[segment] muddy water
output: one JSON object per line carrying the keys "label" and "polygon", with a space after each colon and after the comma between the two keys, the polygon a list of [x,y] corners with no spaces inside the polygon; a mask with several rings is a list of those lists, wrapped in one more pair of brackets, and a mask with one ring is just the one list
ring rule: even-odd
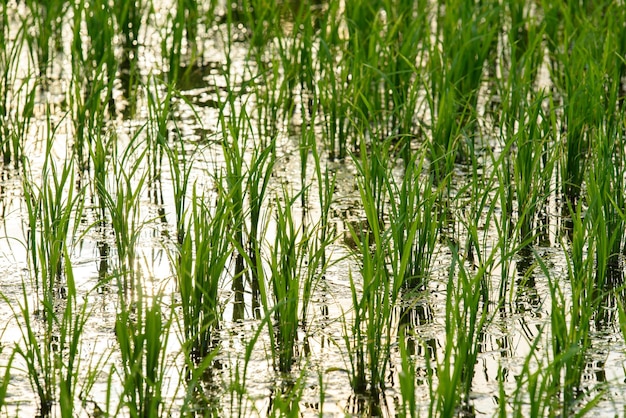
{"label": "muddy water", "polygon": [[[338,176],[332,211],[336,242],[327,250],[334,263],[316,282],[306,329],[301,330],[298,350],[303,359],[304,388],[300,405],[303,416],[331,416],[380,414],[394,417],[400,397],[398,375],[401,371],[398,346],[392,345],[387,392],[376,409],[367,400],[354,396],[349,388],[349,362],[343,341],[344,325],[352,316],[349,276],[360,268],[344,235],[349,219],[364,219],[355,180],[355,169],[350,161],[334,162],[323,160]],[[531,269],[529,258],[516,257],[506,278],[500,277],[496,268],[490,279],[495,290],[502,279],[513,281],[511,303],[501,307],[482,335],[472,394],[476,415],[489,416],[497,410],[500,382],[510,394],[516,386],[516,379],[535,339],[549,336],[551,312],[547,279],[538,269]],[[114,284],[102,281],[118,262],[111,229],[93,227],[97,208],[88,206],[94,195],[87,191],[85,219],[75,219],[77,234],[71,241],[70,256],[80,300],[89,306],[90,315],[82,338],[81,359],[89,368],[101,370],[81,413],[89,416],[105,401],[110,366],[121,362],[115,349],[114,321],[119,302]],[[193,166],[190,181],[209,193],[215,186],[209,174],[222,169],[224,159],[220,145],[219,104],[224,101],[226,84],[220,70],[226,60],[221,34],[225,27],[207,28],[202,61],[179,86],[181,98],[175,99],[170,141],[181,141]],[[35,315],[41,309],[29,265],[25,245],[28,229],[20,171],[6,165],[0,175],[0,206],[3,223],[0,227],[0,266],[3,272],[2,292],[7,298],[0,302],[0,315],[6,325],[0,338],[1,348],[11,347],[22,339],[17,311],[20,305]],[[142,192],[139,219],[144,222],[137,246],[136,268],[144,282],[147,294],[165,289],[165,304],[177,303],[171,258],[176,246],[175,207],[171,168],[163,163],[160,179],[148,184]],[[440,358],[446,344],[445,327],[446,286],[451,262],[450,251],[439,242],[433,257],[433,273],[427,290],[410,300],[396,313],[394,326],[407,325],[416,335],[409,349],[418,367],[417,396],[422,414],[428,413],[427,357]],[[68,119],[65,93],[72,79],[65,69],[69,58],[61,52],[53,62],[48,86],[38,92],[36,110],[24,148],[35,182],[45,183],[41,176],[48,128],[46,109],[55,128],[53,154],[58,163],[65,159],[73,141],[73,127]],[[242,363],[245,347],[261,325],[249,289],[245,288],[243,317],[236,319],[230,280],[225,280],[221,295],[223,314],[219,339],[222,347],[212,367],[207,389],[224,415],[229,415],[231,405],[226,386]],[[625,345],[617,327],[614,323],[595,333],[584,379],[590,395],[607,382],[608,392],[594,410],[601,416],[623,410]],[[269,354],[272,342],[264,331],[256,343],[247,369],[245,415],[267,415],[274,395],[289,379],[275,376]],[[295,192],[301,190],[299,153],[296,134],[300,128],[296,116],[281,132],[278,141],[278,160],[270,188],[274,194],[285,184]],[[37,407],[23,362],[15,360],[5,406],[7,416],[36,415]],[[120,150],[149,122],[146,97],[154,87],[148,83],[138,91],[136,114],[131,117],[121,115],[111,118],[106,130],[116,133]],[[169,367],[166,382],[166,395],[175,412],[184,399],[184,368],[175,325],[168,346]],[[162,71],[158,21],[146,25],[138,64],[145,81]],[[566,277],[566,262],[560,245],[558,208],[552,207],[548,245],[537,250],[555,277]],[[230,45],[231,77],[239,81],[249,78],[255,67],[246,60],[248,44],[241,42]],[[484,225],[485,250],[497,245],[498,232],[493,225]],[[312,197],[306,215],[309,222],[316,222],[320,211]],[[254,114],[254,98],[243,91],[240,101]],[[458,166],[456,183],[467,183],[466,167]],[[115,90],[119,108],[125,108],[123,90]],[[23,56],[24,68],[34,68],[28,57]],[[7,362],[8,350],[2,349],[0,361]],[[318,194],[313,183],[309,196]],[[271,222],[267,239],[272,240]],[[113,383],[120,379],[112,374]]]}

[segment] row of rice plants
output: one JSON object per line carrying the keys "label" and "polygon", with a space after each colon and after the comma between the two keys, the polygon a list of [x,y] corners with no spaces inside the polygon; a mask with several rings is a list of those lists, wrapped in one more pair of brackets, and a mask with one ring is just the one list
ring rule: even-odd
{"label": "row of rice plants", "polygon": [[[49,116],[43,173],[50,182],[37,187],[26,162],[23,166],[23,190],[30,233],[26,236],[31,274],[44,308],[41,335],[33,329],[26,285],[23,306],[14,310],[24,335],[6,366],[7,376],[17,356],[25,361],[42,416],[52,414],[54,401],[71,415],[77,395],[80,336],[89,311],[77,302],[71,255],[86,192],[75,188],[75,172],[85,173],[100,211],[97,222],[110,230],[118,266],[106,278],[118,282],[115,357],[106,391],[112,392],[118,378],[123,391],[98,404],[106,413],[151,416],[167,415],[164,382],[170,369],[166,355],[174,321],[180,319],[183,361],[190,369],[189,394],[219,354],[223,311],[221,290],[231,286],[234,321],[256,316],[255,331],[245,346],[243,370],[230,371],[231,413],[246,414],[247,368],[261,335],[270,337],[270,363],[292,383],[276,389],[268,415],[297,414],[306,378],[305,356],[299,354],[310,318],[308,308],[317,281],[333,257],[326,252],[333,238],[329,227],[335,184],[325,159],[343,158],[342,167],[356,167],[359,204],[365,215],[362,231],[351,230],[358,266],[349,276],[352,306],[343,307],[344,340],[352,390],[374,403],[385,395],[394,349],[398,343],[403,370],[400,384],[405,414],[415,415],[416,361],[407,351],[407,331],[396,333],[399,307],[436,285],[431,263],[449,251],[445,288],[445,342],[439,358],[425,356],[431,415],[473,414],[471,395],[482,334],[488,331],[494,308],[509,304],[507,289],[515,286],[507,267],[521,247],[534,249],[540,215],[558,189],[566,196],[565,215],[572,219],[570,237],[563,236],[562,252],[569,263],[565,282],[537,257],[549,287],[552,318],[544,348],[534,341],[510,404],[502,400],[501,412],[525,413],[525,386],[533,392],[532,414],[587,412],[598,400],[580,397],[586,356],[592,345],[591,323],[608,320],[601,314],[621,284],[620,257],[624,247],[623,151],[622,71],[618,9],[608,6],[591,10],[587,17],[573,6],[542,4],[544,23],[519,2],[502,4],[455,1],[440,5],[354,1],[317,8],[305,2],[291,12],[270,1],[227,5],[227,42],[232,49],[232,30],[239,21],[250,31],[248,72],[250,91],[235,79],[236,67],[229,56],[219,75],[226,80],[226,96],[219,96],[219,167],[207,166],[216,192],[205,191],[191,179],[195,165],[169,131],[177,122],[172,109],[184,42],[199,37],[192,23],[198,4],[177,1],[177,12],[166,25],[172,34],[166,87],[141,76],[138,50],[151,4],[120,2],[112,19],[105,16],[109,5],[56,4],[54,9],[27,2],[38,37],[20,39],[25,20],[3,56],[4,86],[26,103],[21,113],[3,112],[2,127],[11,139],[3,149],[7,161],[23,153],[35,99],[31,83],[16,79],[14,68],[24,41],[35,51],[42,78],[51,59],[50,41],[63,25],[73,25],[73,89],[68,93],[74,146],[59,170],[51,158],[56,129]],[[148,223],[141,203],[149,185],[166,172],[172,177],[176,238],[170,260],[181,311],[169,310],[162,293],[147,297],[148,280],[138,268],[141,235]],[[106,131],[107,111],[118,78],[132,108],[145,96],[149,120],[124,139]],[[492,146],[481,134],[479,106],[484,79],[494,78],[501,100],[496,127],[497,152],[481,151]],[[298,133],[299,181],[275,188],[279,144],[290,130]],[[104,29],[87,35],[91,46],[117,29],[126,57],[81,47],[82,24],[95,28],[99,17]],[[542,64],[543,34],[548,38],[554,92],[536,89],[536,78]],[[296,220],[298,201],[304,213],[312,202],[307,192],[313,184],[318,188],[319,220]],[[58,327],[60,331],[63,363],[48,343]],[[502,264],[499,292],[495,295],[493,271]],[[456,176],[459,161],[471,170],[468,178]],[[555,32],[546,22],[556,16],[564,17]],[[550,366],[537,372],[530,364],[538,358]],[[252,297],[252,314],[245,313],[248,288]],[[284,131],[296,115],[305,123]],[[481,235],[482,222],[498,236]],[[86,386],[92,386],[97,374],[88,374]],[[422,123],[428,138],[417,139]],[[72,9],[70,22],[59,12]],[[291,31],[280,23],[293,20]]]}
{"label": "row of rice plants", "polygon": [[28,74],[30,68],[22,64],[21,59],[24,49],[25,25],[21,25],[15,34],[10,33],[9,16],[3,4],[2,9],[2,22],[0,30],[0,41],[3,47],[0,53],[0,133],[2,137],[0,148],[3,164],[13,163],[16,167],[22,156],[23,139],[28,131],[34,105],[37,83],[30,77],[21,77],[24,73]]}

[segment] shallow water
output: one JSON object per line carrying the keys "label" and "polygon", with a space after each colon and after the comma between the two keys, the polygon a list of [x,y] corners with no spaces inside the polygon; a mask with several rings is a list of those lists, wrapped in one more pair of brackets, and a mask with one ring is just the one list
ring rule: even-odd
{"label": "shallow water", "polygon": [[[249,285],[245,284],[243,299],[243,318],[234,306],[235,293],[232,289],[234,260],[230,260],[219,295],[223,311],[218,338],[220,349],[205,382],[207,392],[223,416],[233,415],[239,407],[246,416],[270,414],[275,393],[301,375],[304,383],[299,405],[302,416],[334,416],[397,415],[400,396],[398,376],[402,371],[397,341],[392,343],[386,391],[379,406],[352,394],[347,370],[350,366],[344,343],[344,326],[351,321],[353,312],[349,278],[359,272],[359,263],[345,239],[349,219],[365,220],[356,182],[356,170],[351,161],[331,161],[324,155],[321,162],[338,175],[331,215],[336,241],[326,250],[334,263],[316,280],[305,327],[300,327],[298,351],[301,362],[291,376],[282,376],[274,371],[269,353],[272,343],[265,330],[261,331],[247,367],[245,405],[239,405],[227,387],[242,364],[245,348],[262,324]],[[504,278],[498,266],[488,275],[491,289],[498,289],[503,279],[510,283],[505,305],[490,308],[491,320],[480,337],[480,347],[470,399],[476,416],[491,416],[497,411],[500,385],[511,395],[522,366],[538,338],[537,368],[552,355],[543,349],[550,334],[551,303],[547,279],[531,258],[517,255]],[[222,37],[224,25],[207,29],[203,45],[203,59],[178,86],[180,93],[173,101],[173,119],[168,125],[171,142],[178,142],[192,165],[189,181],[210,197],[216,186],[212,174],[224,169],[219,114],[228,87],[221,71],[226,59],[230,60],[234,85],[242,87],[238,104],[255,116],[255,97],[242,86],[256,68],[247,60],[248,44],[244,41],[231,44],[226,58]],[[77,234],[69,239],[69,255],[80,300],[90,312],[81,340],[80,358],[88,371],[100,371],[78,412],[83,416],[93,415],[106,401],[107,379],[119,380],[110,367],[121,363],[116,349],[115,317],[119,304],[116,281],[111,278],[119,261],[111,225],[93,227],[98,217],[93,187],[84,194],[85,205],[84,218],[73,220]],[[0,363],[6,364],[10,348],[21,341],[19,305],[28,310],[37,322],[41,307],[25,245],[29,231],[21,171],[5,165],[0,176],[0,207],[3,222],[0,231],[0,268],[4,272],[0,313],[6,324],[0,340]],[[137,219],[141,225],[134,267],[147,295],[165,292],[164,305],[178,303],[172,262],[176,249],[175,199],[170,165],[165,163],[157,167],[161,177],[143,186]],[[416,395],[421,415],[428,415],[430,394],[427,379],[428,362],[442,357],[446,342],[446,294],[452,255],[446,244],[439,242],[433,255],[432,273],[426,290],[406,299],[404,309],[396,308],[392,328],[396,339],[400,324],[414,332],[408,348],[417,368]],[[24,150],[34,181],[42,187],[50,180],[41,175],[46,160],[47,110],[55,130],[51,160],[61,165],[72,148],[74,130],[66,101],[72,74],[65,70],[69,59],[61,51],[52,62],[48,85],[39,91]],[[626,348],[616,320],[615,305],[607,307],[614,318],[594,333],[584,375],[585,397],[606,390],[593,410],[596,415],[618,414],[624,410]],[[165,94],[161,86],[150,84],[151,76],[161,74],[160,31],[157,22],[146,22],[138,66],[145,83],[137,92],[137,113],[132,116],[118,115],[107,121],[106,132],[117,134],[117,148],[124,151],[137,131],[141,142],[151,125],[147,94]],[[281,128],[277,143],[277,163],[273,174],[265,217],[274,209],[271,203],[285,185],[295,193],[302,189],[297,134],[303,127],[297,113]],[[546,245],[535,248],[553,276],[561,279],[565,299],[569,301],[566,258],[560,243],[565,234],[557,205],[552,203]],[[11,369],[11,378],[3,411],[8,416],[36,415],[39,409],[23,362],[16,360]],[[174,416],[185,400],[184,375],[179,326],[174,322],[167,348],[168,369],[165,385],[166,405],[173,405]],[[306,211],[294,204],[295,217],[314,225],[320,219],[316,183],[311,180]],[[494,225],[487,224],[482,214],[482,251],[486,254],[496,249],[499,233]],[[458,164],[454,178],[459,190],[468,182],[468,167]],[[451,233],[458,242],[466,242],[463,222],[456,222]],[[452,210],[457,220],[468,217],[461,198]],[[126,108],[125,93],[118,88],[114,92],[117,108]],[[266,241],[273,242],[275,224],[269,220]],[[84,174],[85,187],[90,187],[89,173],[76,173],[76,187]],[[145,159],[138,171],[148,171],[156,168]],[[20,58],[32,74],[33,65],[27,56]],[[306,178],[313,179],[316,174],[310,162]],[[248,141],[248,153],[261,142]],[[483,155],[484,170],[489,171],[488,156]],[[12,13],[24,13],[15,4]]]}

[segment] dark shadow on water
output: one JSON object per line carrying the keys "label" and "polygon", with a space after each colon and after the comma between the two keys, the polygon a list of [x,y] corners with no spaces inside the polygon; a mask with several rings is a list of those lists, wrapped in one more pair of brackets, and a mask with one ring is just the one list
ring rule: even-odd
{"label": "dark shadow on water", "polygon": [[139,74],[137,61],[138,51],[136,47],[129,49],[123,49],[122,56],[118,67],[119,73],[119,79],[121,83],[121,89],[123,101],[122,103],[113,104],[109,103],[109,109],[124,109],[120,112],[124,118],[130,119],[135,116],[136,110],[137,91],[139,82]]}
{"label": "dark shadow on water", "polygon": [[550,247],[550,226],[552,218],[548,213],[549,204],[546,198],[539,207],[537,214],[537,218],[536,241],[538,246],[543,247]]}
{"label": "dark shadow on water", "polygon": [[5,164],[0,167],[0,218],[6,221],[6,216],[8,212],[11,208],[13,199],[13,195],[7,186],[7,185],[11,183],[12,179],[16,172],[11,166]]}
{"label": "dark shadow on water", "polygon": [[[182,64],[177,69],[178,76],[175,84],[177,89],[181,91],[185,91],[210,87],[214,84],[208,81],[209,77],[218,73],[220,70],[222,63],[215,61],[210,61],[203,63],[196,61],[189,64]],[[216,100],[208,102],[201,101],[197,104],[204,106],[217,107],[220,105]],[[166,76],[167,74],[163,72],[162,76]]]}
{"label": "dark shadow on water", "polygon": [[[103,236],[102,238],[97,240],[96,244],[98,251],[98,277],[100,288],[107,285],[109,268],[110,249],[110,245]],[[100,233],[99,236],[102,236]]]}
{"label": "dark shadow on water", "polygon": [[409,355],[417,355],[419,350],[419,345],[414,336],[417,332],[418,327],[424,326],[432,323],[434,318],[431,306],[425,301],[420,301],[410,306],[403,306],[399,308],[398,335],[401,335],[401,329],[404,329],[404,333],[406,340],[406,350]]}
{"label": "dark shadow on water", "polygon": [[244,257],[240,254],[235,254],[235,276],[232,282],[232,290],[234,295],[232,321],[237,322],[243,321],[245,315],[244,286],[244,277],[245,273],[244,268]]}
{"label": "dark shadow on water", "polygon": [[624,293],[624,272],[622,262],[619,257],[610,257],[606,269],[606,276],[604,279],[604,283],[600,283],[601,279],[599,277],[596,286],[596,291],[601,299],[599,307],[594,314],[594,321],[597,331],[602,332],[611,331],[614,325],[619,322],[618,312],[620,303],[624,304],[624,299],[620,300],[620,293]]}
{"label": "dark shadow on water", "polygon": [[515,299],[515,313],[522,314],[526,312],[537,312],[541,304],[541,298],[536,287],[536,278],[533,270],[535,262],[534,258],[534,254],[531,247],[525,247],[518,252],[518,257],[516,265],[517,273]]}
{"label": "dark shadow on water", "polygon": [[[573,233],[574,223],[572,217],[576,215],[574,210],[574,214],[567,205],[563,204],[561,206],[561,219],[562,219],[561,223],[560,234],[563,236],[567,237],[568,241],[571,242],[573,238]],[[564,195],[562,198],[564,203],[567,199]],[[576,206],[570,206],[573,208]]]}

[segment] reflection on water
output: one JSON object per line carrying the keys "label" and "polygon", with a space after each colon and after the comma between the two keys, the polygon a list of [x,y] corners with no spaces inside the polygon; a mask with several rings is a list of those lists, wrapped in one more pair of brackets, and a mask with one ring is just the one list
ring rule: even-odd
{"label": "reflection on water", "polygon": [[390,416],[390,409],[386,402],[386,397],[382,397],[376,394],[368,396],[352,394],[348,400],[344,411],[351,416],[360,417],[373,417]]}
{"label": "reflection on water", "polygon": [[[236,398],[247,380],[253,396],[267,401],[260,414],[297,414],[303,405],[316,413],[329,408],[321,399],[326,384],[330,404],[342,405],[340,413],[358,416],[394,416],[392,397],[397,397],[398,354],[390,352],[388,391],[365,396],[351,394],[342,339],[352,314],[348,275],[353,259],[328,252],[335,269],[333,275],[323,276],[316,282],[306,319],[301,324],[297,350],[305,365],[292,376],[266,377],[273,374],[263,320],[259,278],[256,271],[247,269],[242,253],[232,257],[232,280],[227,281],[228,289],[222,289],[226,307],[220,320],[222,337],[210,342],[212,353],[190,365],[181,366],[187,387],[181,406],[189,401],[188,413],[195,416],[230,415],[224,411],[228,390]],[[228,93],[237,96],[235,110],[252,102],[248,88],[239,82],[230,83],[231,71],[241,77],[256,66],[258,71],[274,72],[271,61],[247,62],[249,30],[240,25],[232,38],[243,42],[230,44],[225,60],[214,59],[226,53],[215,47],[202,56],[177,61],[155,72],[166,78],[175,76],[180,97],[167,97],[160,105],[178,107],[165,117],[146,110],[148,94],[164,94],[146,80],[145,58],[155,46],[141,40],[140,31],[153,24],[142,19],[142,2],[129,2],[129,14],[120,18],[123,31],[116,67],[108,63],[103,81],[88,78],[82,91],[82,101],[102,99],[112,119],[131,138],[139,126],[148,126],[150,140],[145,188],[139,204],[142,222],[149,226],[136,238],[141,249],[134,262],[147,264],[144,276],[159,276],[153,285],[155,289],[172,283],[167,250],[183,242],[179,221],[174,222],[176,199],[167,164],[163,164],[163,143],[187,143],[187,149],[203,148],[197,154],[188,152],[198,167],[190,171],[200,190],[223,164],[222,148],[212,146],[224,140],[213,125]],[[535,251],[526,247],[515,256],[516,274],[510,300],[503,294],[492,324],[477,335],[479,369],[472,390],[497,394],[499,382],[509,391],[513,386],[520,366],[542,330],[550,327],[544,274],[537,268]],[[97,188],[86,195],[91,206],[80,223],[96,225],[80,238],[87,251],[71,256],[76,265],[87,265],[77,279],[86,301],[92,296],[85,289],[96,288],[103,307],[93,320],[100,323],[86,334],[86,340],[108,339],[111,347],[115,346],[110,318],[115,311],[117,293],[109,291],[109,283],[123,276],[126,260],[121,260],[114,239],[115,233]],[[405,334],[407,353],[415,364],[417,391],[427,398],[446,339],[439,278],[434,275],[430,284],[420,283],[419,292],[406,292],[394,314],[393,338]],[[615,364],[607,361],[609,345],[602,336],[617,334],[618,308],[625,300],[623,285],[623,260],[617,258],[608,266],[605,284],[597,289],[603,305],[594,317],[594,343],[585,370],[587,382],[607,382],[617,373]],[[2,266],[13,265],[8,282],[22,280],[14,265],[22,265],[25,257],[21,227],[24,215],[20,174],[7,164],[19,161],[4,151],[5,163],[0,170],[0,214],[4,223],[2,249]],[[310,151],[292,140],[308,128],[314,141],[318,132],[315,126],[300,127],[290,121],[286,127],[275,125],[276,115],[253,116],[249,148],[265,148],[268,138],[257,138],[252,132],[269,133],[273,141],[281,140],[282,157],[269,182],[284,181],[298,189],[310,174],[289,163],[291,156]],[[346,213],[362,211],[348,163],[343,161],[324,173],[337,172],[337,184],[333,180],[329,206],[340,215],[322,221],[339,225],[351,222],[352,229],[370,230],[361,213],[357,221],[349,219]],[[38,87],[37,106],[46,105],[54,118],[65,112],[62,105],[51,103],[50,96],[64,101],[63,66],[52,57],[39,57],[41,66],[50,61],[60,74],[48,69],[44,84]],[[267,244],[258,230],[264,214],[257,212],[255,222],[233,225],[228,233],[256,266],[258,249]],[[574,222],[565,216],[552,216],[544,207],[537,219],[537,249],[549,249],[555,240],[554,226],[561,220],[559,234],[572,240]],[[74,135],[59,135],[59,145],[68,149],[86,138],[108,135],[108,128],[93,123],[85,113],[85,124],[77,124]],[[87,156],[79,171],[88,175],[77,178],[77,189],[89,187],[88,176],[103,175],[102,185],[107,183],[107,167],[94,167],[94,149],[85,149],[78,154]],[[452,200],[437,203],[449,240],[461,241]],[[301,193],[302,229],[324,209],[315,206],[313,187]],[[315,98],[292,95],[282,103],[296,118],[299,111],[311,117]],[[55,309],[63,309],[67,299],[66,282],[56,279],[53,295]],[[481,243],[471,241],[464,254],[469,265],[481,261]],[[244,376],[242,360],[250,340],[258,337],[261,342],[250,355],[250,371]],[[187,25],[190,56],[201,49],[198,31]],[[466,403],[458,414],[467,417],[490,412]],[[40,111],[34,122],[42,131],[48,115]],[[132,140],[122,135],[111,139],[121,148]],[[496,241],[497,231],[485,231],[485,242]],[[431,256],[444,265],[449,255],[438,252]],[[354,247],[345,234],[337,252],[345,251],[344,244]],[[238,373],[238,388],[224,387]],[[233,19],[243,18],[244,8],[234,8]],[[316,367],[324,382],[310,381]],[[57,348],[59,336],[57,331],[49,337]],[[109,14],[107,2],[93,1]],[[43,320],[44,311],[37,307],[37,321]],[[107,14],[95,16],[112,25]],[[198,139],[199,132],[216,140]],[[53,274],[61,279],[60,263]],[[510,279],[493,277],[493,283]],[[350,211],[341,206],[349,200]],[[302,405],[295,404],[304,392]],[[132,290],[133,281],[122,288]],[[102,55],[97,62],[111,58]],[[467,180],[459,175],[459,184]]]}
{"label": "reflection on water", "polygon": [[517,271],[517,276],[515,293],[515,313],[520,314],[531,313],[534,315],[541,315],[539,311],[542,301],[537,289],[536,285],[534,267],[535,269],[535,257],[531,249],[527,247],[519,251],[516,265]]}

